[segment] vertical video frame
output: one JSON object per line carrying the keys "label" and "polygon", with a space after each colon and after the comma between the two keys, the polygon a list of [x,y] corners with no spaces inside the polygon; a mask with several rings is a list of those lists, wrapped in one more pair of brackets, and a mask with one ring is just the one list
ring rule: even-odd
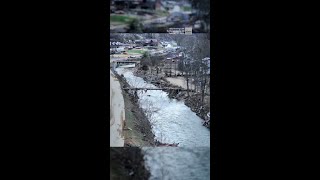
{"label": "vertical video frame", "polygon": [[153,180],[162,179],[200,179],[206,180],[210,179],[210,36],[210,0],[111,0],[110,5],[110,179],[122,179]]}

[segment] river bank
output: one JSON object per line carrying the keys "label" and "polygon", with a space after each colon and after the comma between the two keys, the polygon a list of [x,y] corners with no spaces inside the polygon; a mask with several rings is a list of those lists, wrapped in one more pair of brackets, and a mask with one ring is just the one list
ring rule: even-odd
{"label": "river bank", "polygon": [[167,147],[144,147],[140,148],[136,147],[126,147],[122,148],[110,148],[110,180],[149,180],[170,179],[193,180],[197,179],[206,180],[210,179],[210,147],[198,147],[186,148],[179,147],[175,148]]}
{"label": "river bank", "polygon": [[[210,147],[210,133],[209,129],[203,126],[203,120],[187,106],[183,102],[169,97],[167,92],[160,90],[151,90],[157,87],[154,85],[133,74],[133,68],[117,68],[116,71],[121,75],[123,75],[127,82],[131,87],[131,89],[127,87],[125,91],[129,91],[133,96],[138,96],[138,104],[145,114],[151,125],[152,131],[155,136],[155,141],[160,142],[160,146],[168,146],[191,147]],[[142,90],[146,88],[152,88],[150,90]],[[137,91],[135,88],[141,89]],[[158,147],[159,143],[155,143]]]}
{"label": "river bank", "polygon": [[[125,143],[124,141],[125,147],[144,147],[155,146],[156,143],[154,139],[154,135],[151,130],[151,125],[149,121],[143,111],[139,106],[138,101],[138,97],[133,95],[127,91],[123,90],[122,91],[122,92],[125,104],[125,116],[124,131]],[[130,87],[130,86],[123,77],[123,76],[118,75],[115,71],[115,74],[117,77],[119,81],[122,88],[126,88]]]}
{"label": "river bank", "polygon": [[[200,117],[203,121],[204,126],[210,129],[210,95],[205,95],[203,105],[201,102],[201,93],[194,92],[194,90],[189,90],[189,95],[191,96],[188,96],[187,91],[179,91],[165,90],[167,89],[163,90],[163,91],[167,92],[169,97],[173,99],[176,99],[184,102],[186,106],[187,106]],[[144,70],[137,68],[136,68],[134,72],[134,76],[135,75],[142,78],[146,81],[160,88],[181,88],[181,86],[175,85],[171,82],[167,80],[165,76],[162,74],[154,74],[151,72],[156,72],[156,70],[148,71],[150,70]],[[175,79],[173,78],[171,77],[171,79]]]}
{"label": "river bank", "polygon": [[125,180],[148,180],[150,176],[150,172],[145,168],[145,164],[144,157],[143,153],[140,148],[134,147],[126,147],[122,148],[110,148],[110,179],[113,180],[120,180],[118,179]]}

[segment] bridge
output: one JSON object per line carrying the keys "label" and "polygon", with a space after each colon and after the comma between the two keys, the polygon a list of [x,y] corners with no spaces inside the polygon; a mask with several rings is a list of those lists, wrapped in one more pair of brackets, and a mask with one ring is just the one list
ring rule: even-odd
{"label": "bridge", "polygon": [[116,61],[117,64],[122,64],[125,63],[123,64],[128,63],[140,63],[140,61],[132,61],[134,60],[130,61],[126,60],[127,61]]}
{"label": "bridge", "polygon": [[137,60],[125,60],[123,61],[115,61],[116,64],[133,64],[131,63],[137,64],[141,62]]}
{"label": "bridge", "polygon": [[125,90],[146,90],[144,91],[151,90],[169,90],[184,91],[188,91],[186,89],[176,88],[122,88]]}
{"label": "bridge", "polygon": [[140,64],[140,61],[128,60],[124,60],[126,61],[115,61],[113,62],[117,68],[119,65],[128,64],[126,65],[131,64],[137,64],[135,65]]}

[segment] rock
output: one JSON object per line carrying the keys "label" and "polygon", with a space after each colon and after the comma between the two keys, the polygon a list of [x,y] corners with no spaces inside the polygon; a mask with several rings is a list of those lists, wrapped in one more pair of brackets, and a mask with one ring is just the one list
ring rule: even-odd
{"label": "rock", "polygon": [[128,130],[132,131],[132,129],[128,127],[129,128],[124,128],[124,130]]}

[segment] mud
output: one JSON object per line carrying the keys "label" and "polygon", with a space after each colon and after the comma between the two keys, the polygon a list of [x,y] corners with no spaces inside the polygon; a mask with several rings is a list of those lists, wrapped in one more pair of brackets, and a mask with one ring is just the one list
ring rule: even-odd
{"label": "mud", "polygon": [[[143,112],[143,111],[139,106],[138,101],[138,97],[131,93],[125,90],[124,89],[122,93],[125,101],[125,116],[126,122],[124,125],[125,147],[137,147],[147,146],[152,147],[156,145],[154,138],[154,134],[153,134],[151,129],[151,125],[149,121]],[[115,74],[117,77],[120,83],[122,88],[127,88],[131,87],[129,85],[123,77],[117,74]]]}
{"label": "mud", "polygon": [[140,148],[133,147],[127,148],[129,147],[126,147],[122,148],[110,148],[110,179],[113,180],[148,180],[150,176],[150,172],[146,169],[144,161],[144,157],[143,153]]}

